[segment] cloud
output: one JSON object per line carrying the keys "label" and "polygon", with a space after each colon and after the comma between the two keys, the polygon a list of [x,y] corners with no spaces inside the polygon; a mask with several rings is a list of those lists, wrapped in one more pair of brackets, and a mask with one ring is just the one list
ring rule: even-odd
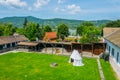
{"label": "cloud", "polygon": [[58,0],[58,4],[60,4],[64,2],[66,0]]}
{"label": "cloud", "polygon": [[69,6],[68,4],[67,9],[70,14],[75,14],[81,12],[81,10],[80,6],[78,6],[74,4],[70,5]]}
{"label": "cloud", "polygon": [[81,12],[83,10],[80,8],[81,7],[74,4],[71,5],[68,5],[63,8],[56,7],[54,10],[56,12],[64,12],[70,14],[76,14]]}
{"label": "cloud", "polygon": [[57,7],[53,10],[56,12],[64,12],[67,11],[63,8],[61,8],[61,9]]}
{"label": "cloud", "polygon": [[0,5],[4,6],[8,6],[16,8],[22,8],[28,5],[27,4],[27,3],[23,1],[19,0],[0,0]]}
{"label": "cloud", "polygon": [[43,6],[48,4],[50,0],[38,0],[33,4],[36,9],[39,9]]}

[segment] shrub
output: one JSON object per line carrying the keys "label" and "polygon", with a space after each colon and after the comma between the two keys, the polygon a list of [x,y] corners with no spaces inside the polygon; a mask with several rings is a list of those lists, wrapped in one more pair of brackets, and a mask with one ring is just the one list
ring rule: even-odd
{"label": "shrub", "polygon": [[104,61],[109,61],[109,52],[103,52],[100,56],[100,58],[106,60]]}

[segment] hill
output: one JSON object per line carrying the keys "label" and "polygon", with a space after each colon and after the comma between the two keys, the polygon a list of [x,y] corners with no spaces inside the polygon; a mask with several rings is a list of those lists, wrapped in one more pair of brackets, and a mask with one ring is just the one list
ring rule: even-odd
{"label": "hill", "polygon": [[[32,22],[39,23],[41,25],[49,25],[53,28],[56,28],[60,23],[64,23],[70,27],[68,28],[72,28],[73,29],[80,25],[84,20],[77,20],[63,19],[58,18],[50,19],[42,19],[31,16],[27,16],[26,19],[27,17],[28,22]],[[2,23],[12,23],[14,26],[19,27],[23,27],[23,24],[25,17],[4,17],[6,18],[1,18],[0,21]],[[93,21],[89,21],[95,24],[96,26],[100,26],[99,25],[108,23],[110,20],[95,20]]]}

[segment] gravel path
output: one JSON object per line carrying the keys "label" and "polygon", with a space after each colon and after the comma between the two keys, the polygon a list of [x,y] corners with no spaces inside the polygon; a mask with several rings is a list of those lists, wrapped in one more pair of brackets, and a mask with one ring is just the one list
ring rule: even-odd
{"label": "gravel path", "polygon": [[99,58],[97,59],[99,72],[100,74],[101,80],[105,80],[105,79],[102,69]]}

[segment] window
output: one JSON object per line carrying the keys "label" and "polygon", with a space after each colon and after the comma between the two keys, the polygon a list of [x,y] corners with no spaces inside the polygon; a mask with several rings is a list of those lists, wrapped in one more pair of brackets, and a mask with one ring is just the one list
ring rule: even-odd
{"label": "window", "polygon": [[110,45],[109,47],[109,54],[110,52]]}
{"label": "window", "polygon": [[117,52],[117,62],[119,62],[119,52]]}
{"label": "window", "polygon": [[106,46],[107,50],[109,50],[109,47],[107,43]]}
{"label": "window", "polygon": [[114,58],[114,48],[112,48],[112,55]]}

